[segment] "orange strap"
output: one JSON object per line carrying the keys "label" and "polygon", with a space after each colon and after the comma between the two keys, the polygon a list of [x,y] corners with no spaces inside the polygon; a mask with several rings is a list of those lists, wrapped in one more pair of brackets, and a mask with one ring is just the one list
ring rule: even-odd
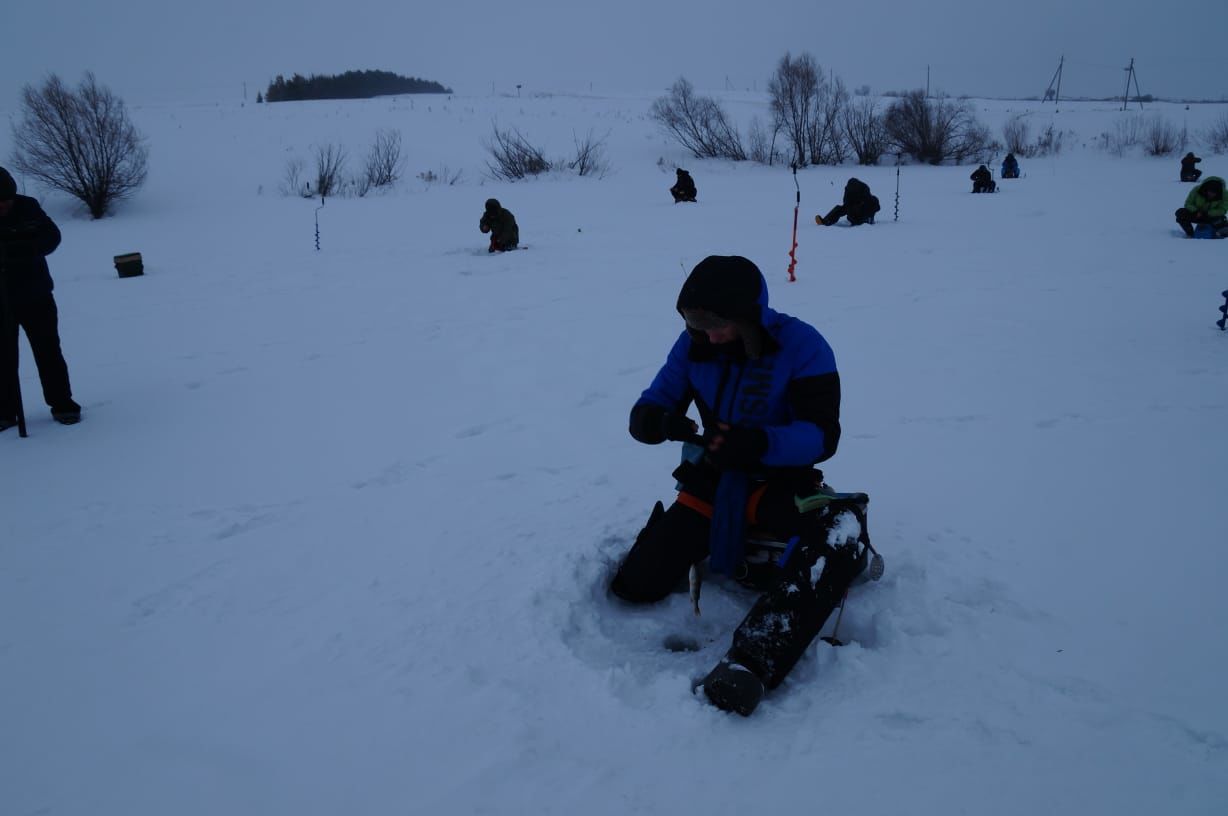
{"label": "orange strap", "polygon": [[[676,499],[677,503],[697,512],[710,520],[713,518],[714,510],[713,505],[691,494],[679,492]],[[748,497],[746,516],[747,524],[757,524],[757,511],[759,503],[767,488],[767,483],[763,483],[755,488]]]}
{"label": "orange strap", "polygon": [[679,492],[676,501],[680,504],[699,513],[710,520],[713,518],[714,510],[712,504],[704,501],[688,493]]}

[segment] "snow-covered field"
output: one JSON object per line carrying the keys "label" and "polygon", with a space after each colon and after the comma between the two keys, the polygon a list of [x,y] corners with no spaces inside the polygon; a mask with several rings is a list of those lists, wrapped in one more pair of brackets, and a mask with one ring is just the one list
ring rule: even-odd
{"label": "snow-covered field", "polygon": [[[690,160],[646,118],[650,94],[618,98],[408,98],[254,106],[136,107],[131,113],[152,144],[149,184],[113,217],[91,223],[68,200],[33,189],[65,234],[51,261],[67,358],[85,422],[65,428],[50,421],[24,344],[21,375],[31,436],[0,434],[0,813],[16,816],[188,816],[192,814],[736,813],[1185,815],[1228,813],[1228,594],[1228,335],[1213,326],[1228,280],[1228,242],[1181,240],[1171,213],[1185,200],[1176,158],[1110,157],[1096,143],[1121,115],[1111,103],[1032,107],[1033,133],[1051,122],[1068,133],[1062,156],[1021,161],[1025,176],[994,196],[970,196],[969,167],[903,167],[895,211],[895,166],[804,169],[797,283],[785,283],[795,187],[787,169]],[[627,413],[682,326],[672,304],[686,272],[706,254],[744,254],[762,267],[776,308],[814,322],[834,346],[844,383],[843,444],[825,470],[835,487],[871,494],[870,533],[888,561],[886,578],[850,598],[839,650],[818,642],[750,720],[722,714],[691,694],[753,598],[738,588],[709,582],[698,620],[682,594],[655,608],[626,610],[608,599],[604,582],[658,498],[670,499],[677,446],[641,447],[626,434]],[[328,201],[314,227],[317,202],[277,194],[286,160],[324,142],[344,143],[356,165],[379,127],[403,131],[407,176],[391,194]],[[576,134],[608,135],[609,176],[495,184],[482,175],[492,120],[566,155]],[[851,174],[868,182],[885,205],[876,226],[816,228]],[[528,251],[490,257],[476,223],[490,195],[516,213]],[[701,203],[675,207],[667,194],[676,162],[695,175]],[[1225,106],[1155,106],[1196,132]],[[994,129],[1027,103],[977,102],[978,114]],[[146,276],[118,280],[110,257],[142,251]],[[760,97],[726,97],[740,121],[766,110]],[[700,653],[670,653],[660,645],[670,633],[697,637]],[[424,184],[417,173],[464,170],[457,185]],[[1228,176],[1228,156],[1205,156],[1204,171]]]}

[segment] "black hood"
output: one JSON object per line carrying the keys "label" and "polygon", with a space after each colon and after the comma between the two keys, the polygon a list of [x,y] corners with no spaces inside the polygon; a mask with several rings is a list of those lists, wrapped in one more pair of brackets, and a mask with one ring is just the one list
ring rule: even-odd
{"label": "black hood", "polygon": [[17,193],[17,186],[15,180],[5,168],[0,167],[0,201],[6,201],[15,198]]}
{"label": "black hood", "polygon": [[682,287],[676,305],[679,314],[684,309],[703,309],[728,320],[761,325],[764,282],[761,272],[754,263],[741,256],[709,256],[696,265]]}

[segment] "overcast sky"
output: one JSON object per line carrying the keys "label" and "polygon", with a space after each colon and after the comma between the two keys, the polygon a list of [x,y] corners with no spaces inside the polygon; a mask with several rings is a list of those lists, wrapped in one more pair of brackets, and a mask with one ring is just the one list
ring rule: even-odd
{"label": "overcast sky", "polygon": [[1204,20],[1193,19],[1194,6],[1175,8],[1149,0],[1035,0],[1013,4],[994,0],[893,0],[873,2],[818,0],[675,0],[586,3],[573,0],[438,0],[434,3],[351,0],[332,4],[311,0],[215,0],[188,4],[172,0],[30,0],[5,5],[0,78],[0,109],[14,109],[21,87],[55,71],[74,84],[87,68],[132,104],[187,99],[194,101],[238,100],[246,85],[249,100],[277,74],[337,73],[349,69],[381,69],[440,82],[465,95],[497,92],[576,91],[603,93],[664,89],[682,74],[702,90],[762,87],[783,52],[809,52],[853,87],[868,84],[876,91],[924,86],[929,65],[932,87],[953,93],[997,96],[1042,94],[1065,54],[1062,95],[1111,96],[1123,93],[1129,59],[1133,56],[1142,93],[1219,99],[1228,93],[1228,15],[1218,2],[1205,5]]}

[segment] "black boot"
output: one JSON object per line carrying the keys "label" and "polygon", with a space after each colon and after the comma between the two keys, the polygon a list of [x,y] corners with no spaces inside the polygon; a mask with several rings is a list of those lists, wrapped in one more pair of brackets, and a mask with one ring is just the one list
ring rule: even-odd
{"label": "black boot", "polygon": [[765,686],[762,680],[749,668],[739,661],[731,650],[703,680],[702,685],[705,696],[718,708],[745,716],[749,716],[757,706],[765,693]]}

